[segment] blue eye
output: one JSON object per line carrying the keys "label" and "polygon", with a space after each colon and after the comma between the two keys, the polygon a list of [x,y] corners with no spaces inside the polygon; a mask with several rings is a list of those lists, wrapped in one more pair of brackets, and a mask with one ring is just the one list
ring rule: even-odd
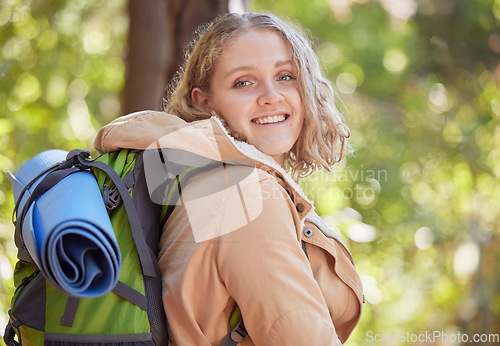
{"label": "blue eye", "polygon": [[250,82],[249,81],[241,80],[243,81],[239,81],[234,84],[234,87],[242,87],[250,85]]}
{"label": "blue eye", "polygon": [[279,76],[277,80],[280,81],[287,81],[295,79],[295,77],[293,75],[289,74],[285,74],[280,76]]}

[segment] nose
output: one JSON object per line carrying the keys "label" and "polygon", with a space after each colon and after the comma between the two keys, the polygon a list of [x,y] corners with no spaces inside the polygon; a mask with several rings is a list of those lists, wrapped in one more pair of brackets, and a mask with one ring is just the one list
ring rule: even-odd
{"label": "nose", "polygon": [[281,102],[284,98],[282,94],[276,85],[271,81],[266,81],[261,84],[260,96],[259,94],[257,101],[260,106],[269,105]]}

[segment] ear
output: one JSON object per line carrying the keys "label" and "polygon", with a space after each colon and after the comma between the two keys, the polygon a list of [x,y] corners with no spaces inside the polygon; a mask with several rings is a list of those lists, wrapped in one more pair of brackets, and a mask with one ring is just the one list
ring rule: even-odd
{"label": "ear", "polygon": [[199,88],[197,87],[192,90],[191,94],[191,98],[194,104],[197,105],[200,110],[205,111],[209,111],[210,107],[209,105],[209,101],[208,97],[205,92],[204,92]]}

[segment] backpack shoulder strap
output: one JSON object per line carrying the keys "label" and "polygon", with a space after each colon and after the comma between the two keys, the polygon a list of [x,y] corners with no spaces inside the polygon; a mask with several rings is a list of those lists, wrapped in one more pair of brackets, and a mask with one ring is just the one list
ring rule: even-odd
{"label": "backpack shoulder strap", "polygon": [[104,171],[112,180],[115,185],[118,192],[121,197],[126,210],[128,219],[130,223],[133,237],[138,253],[143,273],[146,276],[153,277],[157,276],[156,264],[154,263],[147,246],[140,219],[138,215],[137,210],[131,197],[127,187],[116,171],[112,168],[103,162],[92,160],[88,160],[88,156],[77,155],[79,163],[85,166],[98,169]]}

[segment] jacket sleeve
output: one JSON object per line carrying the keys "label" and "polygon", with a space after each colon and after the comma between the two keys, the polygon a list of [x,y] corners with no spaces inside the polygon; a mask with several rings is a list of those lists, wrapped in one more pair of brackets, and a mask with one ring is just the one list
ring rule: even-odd
{"label": "jacket sleeve", "polygon": [[[227,219],[233,219],[245,214],[246,220],[242,226],[233,230],[221,229],[217,260],[221,278],[224,282],[230,295],[234,298],[241,310],[247,330],[255,345],[340,345],[338,338],[321,291],[314,277],[308,261],[297,239],[296,224],[302,222],[292,212],[294,205],[282,187],[273,179],[251,180],[240,187],[241,194],[230,195],[225,201],[225,211]],[[248,206],[253,210],[249,213],[238,212],[238,205],[244,209]],[[222,229],[227,224],[222,222]]]}

